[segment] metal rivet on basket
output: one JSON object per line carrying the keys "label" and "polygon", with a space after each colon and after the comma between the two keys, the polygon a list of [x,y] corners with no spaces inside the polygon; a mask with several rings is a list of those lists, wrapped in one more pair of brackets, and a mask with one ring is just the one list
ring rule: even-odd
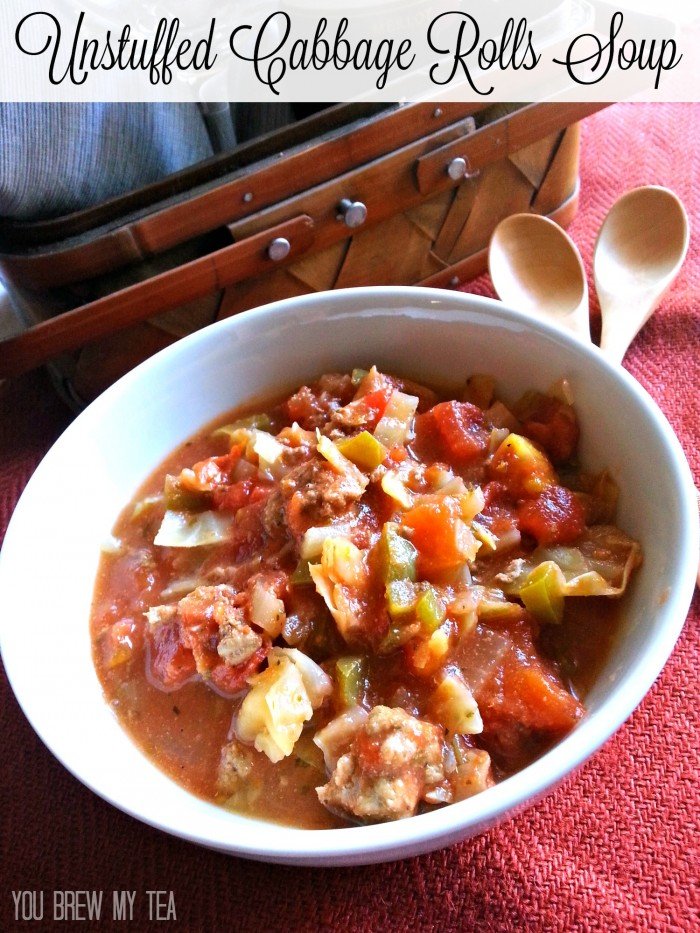
{"label": "metal rivet on basket", "polygon": [[353,201],[348,198],[344,198],[339,203],[338,208],[337,219],[342,220],[350,228],[356,228],[362,225],[365,221],[367,217],[367,207],[362,201]]}
{"label": "metal rivet on basket", "polygon": [[440,107],[436,107],[433,113],[433,118],[438,118],[442,116],[443,114],[443,109]]}
{"label": "metal rivet on basket", "polygon": [[449,162],[446,169],[449,178],[456,181],[463,179],[467,173],[467,163],[465,159],[461,157],[456,157]]}
{"label": "metal rivet on basket", "polygon": [[253,193],[251,192],[247,192],[243,195],[242,199],[244,203],[248,203],[252,202],[253,198]]}
{"label": "metal rivet on basket", "polygon": [[270,260],[277,262],[283,260],[289,255],[291,248],[291,244],[286,238],[278,237],[271,241],[268,247],[267,253]]}
{"label": "metal rivet on basket", "polygon": [[458,276],[455,275],[450,279],[449,284],[452,287],[456,287],[460,284],[460,280]]}

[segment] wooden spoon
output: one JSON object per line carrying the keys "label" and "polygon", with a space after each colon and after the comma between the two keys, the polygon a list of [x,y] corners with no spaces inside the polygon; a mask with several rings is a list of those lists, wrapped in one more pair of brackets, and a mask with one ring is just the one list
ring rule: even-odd
{"label": "wooden spoon", "polygon": [[672,191],[659,186],[647,186],[630,190],[613,205],[598,234],[594,257],[594,277],[602,314],[601,350],[614,362],[620,363],[633,339],[657,307],[678,273],[687,253],[689,241],[688,219],[682,203]]}
{"label": "wooden spoon", "polygon": [[[620,364],[631,342],[656,308],[678,273],[688,249],[689,225],[684,207],[674,193],[662,187],[648,186],[629,191],[614,204],[600,229],[595,248],[594,270],[603,321],[601,350],[613,363]],[[590,341],[588,295],[584,268],[578,248],[559,226],[546,218],[528,214],[518,214],[507,218],[496,227],[489,246],[489,269],[495,290],[502,301],[566,329],[584,341]],[[696,582],[700,588],[700,566]]]}
{"label": "wooden spoon", "polygon": [[536,318],[543,319],[571,332],[581,340],[590,341],[588,290],[584,267],[578,249],[561,227],[547,218],[534,214],[514,214],[504,220],[494,229],[489,248],[489,271],[496,291],[501,300],[528,313]]}

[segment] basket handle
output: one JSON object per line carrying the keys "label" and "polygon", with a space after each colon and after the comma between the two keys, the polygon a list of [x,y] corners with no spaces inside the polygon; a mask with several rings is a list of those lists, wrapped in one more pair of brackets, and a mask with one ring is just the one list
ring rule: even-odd
{"label": "basket handle", "polygon": [[[39,323],[18,335],[0,341],[0,379],[17,376],[38,366],[57,356],[161,313],[178,307],[294,259],[307,250],[315,242],[314,222],[310,216],[304,214],[209,254]],[[283,239],[289,242],[289,250],[282,261],[274,261],[267,252],[272,240]]]}

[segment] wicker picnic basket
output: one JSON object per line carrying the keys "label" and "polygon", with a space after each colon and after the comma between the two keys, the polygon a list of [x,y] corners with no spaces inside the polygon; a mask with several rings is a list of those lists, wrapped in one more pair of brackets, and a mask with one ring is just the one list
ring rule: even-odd
{"label": "wicker picnic basket", "polygon": [[418,103],[402,105],[339,105],[146,188],[68,217],[36,223],[0,223],[0,272],[26,330],[0,343],[0,378],[13,376],[48,361],[59,388],[76,405],[82,405],[135,364],[178,338],[216,320],[276,299],[328,289],[375,284],[416,284],[453,287],[484,270],[489,237],[499,220],[523,210],[546,214],[565,226],[575,214],[578,195],[579,120],[604,105],[551,103],[510,106]]}

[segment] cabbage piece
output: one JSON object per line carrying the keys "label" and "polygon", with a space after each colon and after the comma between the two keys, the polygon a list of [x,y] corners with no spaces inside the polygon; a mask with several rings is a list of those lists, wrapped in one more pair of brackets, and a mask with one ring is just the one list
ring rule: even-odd
{"label": "cabbage piece", "polygon": [[572,388],[567,378],[562,377],[551,385],[546,394],[562,402],[570,407],[574,405],[574,396]]}
{"label": "cabbage piece", "polygon": [[353,629],[357,627],[357,615],[355,611],[347,589],[332,580],[321,564],[309,564],[309,571],[318,594],[322,597],[335,621],[339,631],[347,641]]}
{"label": "cabbage piece", "polygon": [[271,651],[268,657],[269,665],[264,671],[250,678],[251,689],[242,702],[236,722],[236,733],[242,741],[252,742],[257,750],[266,754],[272,762],[278,762],[291,753],[302,732],[304,723],[312,717],[314,711],[332,691],[331,679],[310,659],[295,649],[276,649]]}
{"label": "cabbage piece", "polygon": [[498,547],[498,538],[485,526],[476,521],[473,521],[471,527],[472,531],[477,539],[484,547],[488,551],[495,552]]}
{"label": "cabbage piece", "polygon": [[273,648],[270,653],[271,664],[277,657],[287,657],[297,666],[312,706],[315,709],[321,706],[324,700],[332,693],[333,687],[332,680],[326,672],[307,655],[295,648]]}
{"label": "cabbage piece", "polygon": [[485,497],[482,489],[478,486],[468,487],[461,477],[454,477],[440,488],[439,493],[456,500],[463,520],[468,523],[472,522],[477,514],[483,511],[485,504]]}
{"label": "cabbage piece", "polygon": [[443,724],[447,731],[458,734],[480,734],[483,730],[483,723],[476,700],[460,675],[456,672],[448,672],[439,682],[430,699],[430,709],[439,722]]}
{"label": "cabbage piece", "polygon": [[477,619],[486,621],[491,620],[501,620],[521,617],[522,609],[519,603],[507,599],[503,590],[478,585],[471,588],[471,592],[476,602]]}
{"label": "cabbage piece", "polygon": [[242,741],[253,742],[256,749],[266,754],[272,762],[278,762],[290,754],[303,729],[303,724],[311,718],[313,710],[298,669],[289,659],[279,658],[265,670],[251,679],[252,688],[242,701],[236,724],[237,735]]}
{"label": "cabbage piece", "polygon": [[420,400],[415,396],[405,394],[395,390],[390,397],[384,412],[374,432],[374,437],[387,448],[404,445],[411,435],[414,417]]}
{"label": "cabbage piece", "polygon": [[260,628],[273,638],[277,637],[282,631],[286,617],[285,606],[283,601],[277,597],[271,585],[262,579],[257,579],[253,585],[250,600],[250,621]]}
{"label": "cabbage piece", "polygon": [[316,733],[313,741],[323,752],[326,766],[329,771],[334,770],[341,755],[345,752],[359,730],[364,724],[368,717],[367,709],[357,706],[347,710],[329,722],[323,729]]}
{"label": "cabbage piece", "polygon": [[287,448],[276,439],[265,431],[254,430],[253,434],[252,449],[258,458],[258,469],[265,478],[276,479],[282,474],[282,456]]}
{"label": "cabbage piece", "polygon": [[161,592],[160,596],[164,599],[170,599],[174,597],[181,597],[190,593],[203,583],[202,578],[191,576],[178,579],[172,582],[165,588]]}
{"label": "cabbage piece", "polygon": [[300,557],[304,560],[308,561],[321,555],[324,542],[329,538],[341,536],[347,536],[351,530],[351,526],[347,523],[338,523],[337,525],[323,526],[315,526],[307,529],[302,540],[300,551]]}
{"label": "cabbage piece", "polygon": [[505,593],[517,596],[533,570],[543,564],[551,564],[551,578],[556,580],[561,596],[603,596],[618,597],[625,591],[632,571],[641,563],[641,550],[639,544],[614,526],[606,525],[598,525],[588,528],[574,546],[538,547],[529,558],[514,560],[496,579],[502,582]]}
{"label": "cabbage piece", "polygon": [[216,544],[232,540],[234,528],[234,516],[229,513],[208,511],[196,513],[177,512],[168,510],[165,514],[159,530],[154,540],[154,545],[172,547],[193,547]]}
{"label": "cabbage piece", "polygon": [[396,471],[389,470],[382,476],[381,483],[382,490],[390,497],[396,501],[402,508],[409,509],[413,506],[413,497],[411,493],[404,484]]}
{"label": "cabbage piece", "polygon": [[341,453],[339,449],[329,438],[317,431],[317,447],[318,453],[326,459],[337,473],[344,475],[353,481],[359,489],[360,493],[365,490],[369,482],[369,478],[363,474],[359,468]]}
{"label": "cabbage piece", "polygon": [[[278,439],[268,432],[255,427],[238,427],[234,425],[221,428],[217,433],[226,434],[232,446],[238,445],[243,448],[243,459],[237,465],[247,462],[253,464],[257,463],[259,471],[266,478],[279,478],[283,470],[282,457],[286,448]],[[236,480],[244,476],[235,476]]]}
{"label": "cabbage piece", "polygon": [[331,581],[338,584],[357,587],[363,584],[367,575],[366,567],[364,562],[365,552],[357,548],[347,537],[332,537],[325,540],[322,547],[321,566]]}

